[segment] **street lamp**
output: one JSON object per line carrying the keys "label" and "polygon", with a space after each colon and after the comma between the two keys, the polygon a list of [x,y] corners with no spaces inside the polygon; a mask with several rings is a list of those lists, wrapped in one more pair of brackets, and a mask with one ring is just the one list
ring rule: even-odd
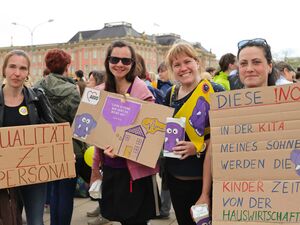
{"label": "street lamp", "polygon": [[18,26],[16,25],[21,26],[26,28],[30,31],[31,39],[31,47],[33,44],[33,35],[35,30],[40,26],[44,24],[53,22],[54,20],[55,19],[50,19],[48,20],[43,22],[36,25],[32,28],[29,27],[29,26],[21,24],[14,22],[12,22],[12,24]]}

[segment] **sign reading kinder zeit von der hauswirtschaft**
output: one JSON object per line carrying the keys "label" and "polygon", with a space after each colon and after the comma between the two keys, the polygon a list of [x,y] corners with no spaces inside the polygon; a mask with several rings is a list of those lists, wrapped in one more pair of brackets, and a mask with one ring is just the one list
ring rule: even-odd
{"label": "sign reading kinder zeit von der hauswirtschaft", "polygon": [[69,123],[58,123],[56,124],[46,124],[22,126],[0,128],[0,188],[6,188],[45,182],[67,178],[76,177],[75,166],[75,160],[73,151],[72,134]]}
{"label": "sign reading kinder zeit von der hauswirtschaft", "polygon": [[213,225],[246,224],[292,224],[300,224],[300,121],[300,83],[290,85],[245,89],[213,94],[211,98],[211,109],[210,114],[213,163]]}

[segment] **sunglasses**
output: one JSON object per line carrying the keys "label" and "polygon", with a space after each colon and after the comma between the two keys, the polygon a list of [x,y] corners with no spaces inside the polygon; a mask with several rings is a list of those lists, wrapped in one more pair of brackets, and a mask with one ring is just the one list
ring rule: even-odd
{"label": "sunglasses", "polygon": [[110,56],[109,59],[109,63],[114,64],[120,63],[118,62],[121,61],[123,65],[130,65],[133,61],[133,59],[131,58],[122,58]]}
{"label": "sunglasses", "polygon": [[238,48],[239,50],[248,45],[251,44],[262,46],[265,46],[263,45],[267,46],[268,44],[266,40],[261,38],[257,38],[248,40],[243,40],[239,42],[238,43]]}

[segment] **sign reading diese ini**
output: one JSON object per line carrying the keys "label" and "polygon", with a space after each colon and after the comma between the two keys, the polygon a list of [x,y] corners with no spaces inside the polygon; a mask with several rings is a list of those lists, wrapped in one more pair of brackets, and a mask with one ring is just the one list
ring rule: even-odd
{"label": "sign reading diese ini", "polygon": [[210,114],[213,157],[213,224],[217,225],[238,224],[281,224],[300,223],[300,209],[299,205],[300,193],[300,83],[282,86],[246,89],[214,94],[212,98],[212,106]]}

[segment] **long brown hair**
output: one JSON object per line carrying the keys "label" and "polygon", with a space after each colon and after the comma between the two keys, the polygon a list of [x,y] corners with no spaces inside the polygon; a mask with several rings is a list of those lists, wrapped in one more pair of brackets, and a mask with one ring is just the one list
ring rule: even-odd
{"label": "long brown hair", "polygon": [[128,82],[132,83],[134,80],[136,76],[135,72],[136,66],[136,54],[132,46],[129,45],[129,44],[122,41],[116,41],[109,46],[107,50],[105,62],[106,76],[105,86],[105,90],[108,91],[116,93],[117,92],[116,89],[115,77],[114,76],[110,70],[109,65],[109,58],[111,55],[113,49],[117,47],[121,48],[124,47],[128,47],[131,53],[131,56],[132,62],[130,71],[126,74],[125,78]]}

